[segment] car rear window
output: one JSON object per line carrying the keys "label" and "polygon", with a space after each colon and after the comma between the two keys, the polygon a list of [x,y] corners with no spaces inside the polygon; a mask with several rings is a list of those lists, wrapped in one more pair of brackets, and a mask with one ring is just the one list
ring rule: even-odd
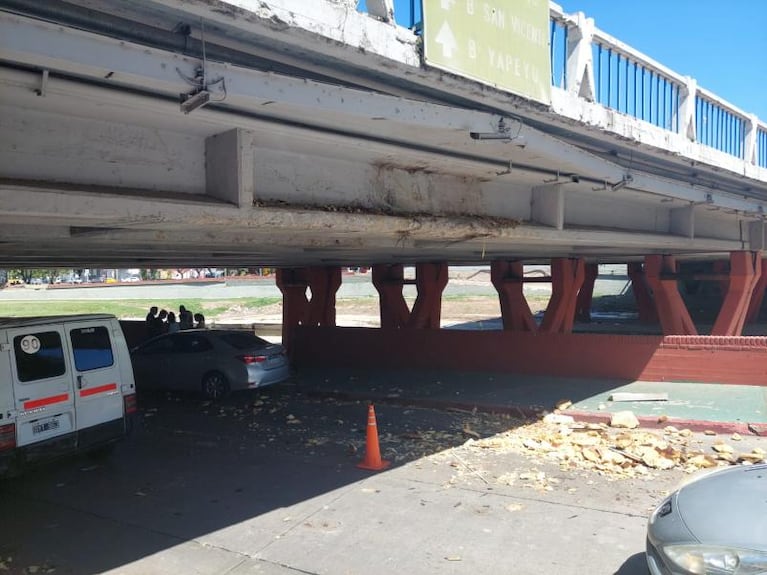
{"label": "car rear window", "polygon": [[114,361],[113,353],[108,328],[101,326],[72,329],[70,333],[76,369],[81,372],[104,368],[113,365]]}
{"label": "car rear window", "polygon": [[240,333],[227,333],[222,335],[221,339],[233,347],[240,350],[259,348],[269,345],[269,342],[253,334],[246,332]]}
{"label": "car rear window", "polygon": [[66,370],[62,342],[58,332],[36,332],[16,336],[13,342],[16,361],[17,374],[20,382],[26,382],[50,378],[63,375]]}

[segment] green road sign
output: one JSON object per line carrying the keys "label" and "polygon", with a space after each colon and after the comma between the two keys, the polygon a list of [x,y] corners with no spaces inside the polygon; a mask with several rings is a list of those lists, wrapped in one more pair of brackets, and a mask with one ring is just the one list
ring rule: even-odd
{"label": "green road sign", "polygon": [[549,45],[549,0],[425,0],[423,4],[425,58],[426,64],[547,104],[551,102],[551,69]]}

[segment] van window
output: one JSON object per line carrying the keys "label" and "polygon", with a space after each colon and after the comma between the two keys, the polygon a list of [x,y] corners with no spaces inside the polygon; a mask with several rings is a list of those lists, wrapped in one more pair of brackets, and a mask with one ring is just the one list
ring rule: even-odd
{"label": "van window", "polygon": [[102,326],[79,328],[70,331],[74,359],[76,370],[82,372],[111,366],[114,362],[113,354],[108,329]]}
{"label": "van window", "polygon": [[57,331],[33,333],[15,336],[13,342],[18,378],[20,382],[27,382],[64,375],[66,369],[61,339]]}

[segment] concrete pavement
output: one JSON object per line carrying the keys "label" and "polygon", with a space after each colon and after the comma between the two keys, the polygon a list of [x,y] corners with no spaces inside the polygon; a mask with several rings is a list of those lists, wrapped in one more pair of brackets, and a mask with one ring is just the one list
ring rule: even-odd
{"label": "concrete pavement", "polygon": [[[533,417],[554,409],[559,399],[573,402],[566,412],[583,421],[608,421],[614,412],[630,410],[634,413],[645,427],[683,426],[693,430],[712,430],[716,432],[767,435],[767,387],[757,386],[611,380],[605,379],[593,380],[493,373],[460,372],[441,370],[403,370],[379,371],[304,369],[298,375],[298,381],[304,391],[313,395],[430,407],[483,411]],[[668,401],[610,401],[615,393],[666,393]]]}
{"label": "concrete pavement", "polygon": [[[683,477],[680,470],[619,482],[594,474],[561,470],[557,464],[534,463],[522,455],[473,447],[460,430],[467,414],[383,405],[378,410],[378,426],[393,467],[378,474],[356,468],[362,454],[348,448],[363,441],[367,408],[363,403],[305,399],[293,389],[279,386],[257,394],[241,395],[224,404],[211,405],[194,398],[170,396],[142,406],[137,434],[118,448],[109,461],[69,460],[1,485],[0,514],[13,520],[0,522],[0,571],[9,575],[110,573],[116,575],[219,574],[411,575],[546,574],[645,575],[643,549],[646,519],[651,509]],[[478,414],[469,417],[473,429],[485,438],[519,424],[515,418]],[[547,475],[555,489],[543,490],[533,483],[508,479],[526,472]]]}

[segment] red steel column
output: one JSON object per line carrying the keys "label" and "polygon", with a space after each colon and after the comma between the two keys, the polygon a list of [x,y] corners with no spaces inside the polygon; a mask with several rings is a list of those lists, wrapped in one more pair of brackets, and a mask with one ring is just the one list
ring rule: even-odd
{"label": "red steel column", "polygon": [[762,258],[760,263],[761,269],[759,278],[755,285],[748,311],[746,321],[749,322],[754,322],[758,320],[759,315],[767,287],[767,258]]}
{"label": "red steel column", "polygon": [[306,268],[277,268],[276,282],[283,295],[282,341],[284,346],[289,349],[292,340],[293,330],[296,326],[304,324],[308,320],[309,303],[306,293],[309,282],[309,275]]}
{"label": "red steel column", "polygon": [[632,284],[632,289],[637,307],[639,320],[643,323],[654,323],[658,322],[658,317],[655,305],[649,289],[647,279],[642,262],[632,262],[627,265],[628,275]]}
{"label": "red steel column", "polygon": [[584,278],[582,286],[578,292],[576,304],[576,318],[580,321],[587,322],[591,322],[591,311],[594,287],[598,274],[598,264],[586,264],[584,270]]}
{"label": "red steel column", "polygon": [[741,336],[752,295],[761,275],[762,268],[761,261],[755,260],[758,255],[747,251],[739,251],[730,253],[730,261],[729,280],[722,306],[712,329],[711,335],[722,336]]}
{"label": "red steel column", "polygon": [[311,299],[309,303],[307,324],[315,326],[335,327],[336,323],[336,293],[341,284],[341,268],[333,266],[313,267],[308,270],[309,285],[311,292]]}
{"label": "red steel column", "polygon": [[491,281],[498,293],[504,330],[535,332],[538,328],[523,292],[524,281],[523,263],[519,261],[496,260],[491,262]]}
{"label": "red steel column", "polygon": [[654,300],[658,317],[660,321],[664,335],[698,335],[697,331],[684,302],[678,290],[676,278],[661,278],[663,273],[676,273],[676,262],[672,256],[648,255],[645,259],[645,272],[649,286],[653,291]]}
{"label": "red steel column", "polygon": [[544,315],[540,330],[544,332],[554,333],[558,332],[570,333],[573,326],[578,292],[584,282],[584,261],[580,259],[555,258],[551,260],[552,295]]}
{"label": "red steel column", "polygon": [[382,328],[400,328],[407,325],[410,315],[410,311],[403,296],[404,274],[404,267],[400,264],[373,264],[372,269],[372,281],[379,294],[380,319]]}
{"label": "red steel column", "polygon": [[412,310],[408,326],[414,328],[439,329],[441,316],[441,299],[442,293],[448,282],[448,267],[446,263],[417,263],[416,268],[416,275],[417,297]]}
{"label": "red steel column", "polygon": [[[712,262],[711,268],[713,273],[722,276],[728,275],[729,271],[728,267],[730,262],[723,260],[717,260]],[[718,279],[715,283],[719,286],[719,290],[723,298],[727,294],[729,283],[728,279]]]}

